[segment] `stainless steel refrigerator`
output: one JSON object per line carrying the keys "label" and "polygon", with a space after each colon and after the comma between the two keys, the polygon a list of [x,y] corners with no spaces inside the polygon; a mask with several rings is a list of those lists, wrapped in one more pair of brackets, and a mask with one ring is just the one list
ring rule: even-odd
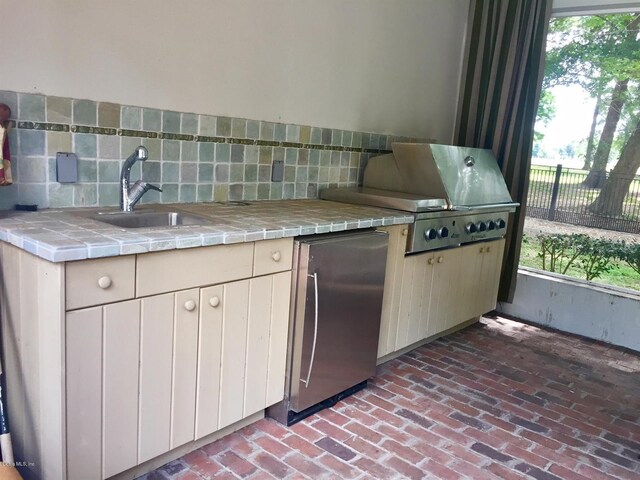
{"label": "stainless steel refrigerator", "polygon": [[294,275],[285,400],[269,409],[267,413],[282,423],[291,424],[365,386],[366,380],[375,374],[387,252],[388,236],[385,232],[369,230],[350,233],[317,235],[296,240],[294,250]]}

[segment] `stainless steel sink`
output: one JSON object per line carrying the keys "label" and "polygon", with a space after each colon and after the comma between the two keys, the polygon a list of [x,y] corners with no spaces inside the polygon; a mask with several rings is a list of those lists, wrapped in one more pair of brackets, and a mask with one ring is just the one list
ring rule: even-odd
{"label": "stainless steel sink", "polygon": [[123,228],[168,227],[190,225],[201,225],[207,223],[207,220],[201,217],[185,213],[172,211],[164,212],[141,212],[99,212],[90,216],[92,219],[103,222]]}

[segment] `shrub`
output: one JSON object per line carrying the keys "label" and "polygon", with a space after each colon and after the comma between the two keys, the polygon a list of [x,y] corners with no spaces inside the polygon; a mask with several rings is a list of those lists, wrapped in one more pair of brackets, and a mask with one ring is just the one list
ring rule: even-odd
{"label": "shrub", "polygon": [[537,237],[540,243],[541,249],[538,255],[542,260],[542,269],[547,271],[565,274],[569,268],[579,256],[580,252],[577,246],[584,241],[584,237],[588,238],[585,234],[575,234],[569,235],[563,234],[561,235],[540,235]]}
{"label": "shrub", "polygon": [[621,260],[628,264],[636,273],[640,274],[640,243],[635,243],[627,244],[623,243],[619,244],[617,257]]}

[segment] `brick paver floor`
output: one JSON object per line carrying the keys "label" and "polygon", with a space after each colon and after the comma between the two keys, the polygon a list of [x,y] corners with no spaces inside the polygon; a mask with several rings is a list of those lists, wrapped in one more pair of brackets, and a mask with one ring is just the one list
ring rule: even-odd
{"label": "brick paver floor", "polygon": [[258,479],[439,478],[448,479],[531,478],[539,480],[564,479],[640,479],[640,355],[603,344],[499,318],[483,318],[479,324],[436,341],[380,366],[370,387],[289,428],[267,418],[189,454],[143,477],[149,480],[164,479],[241,478]]}

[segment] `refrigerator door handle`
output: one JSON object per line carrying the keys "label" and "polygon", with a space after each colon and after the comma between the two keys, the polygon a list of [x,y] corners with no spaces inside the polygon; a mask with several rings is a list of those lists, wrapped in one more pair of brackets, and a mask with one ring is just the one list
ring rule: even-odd
{"label": "refrigerator door handle", "polygon": [[313,341],[308,371],[307,375],[306,380],[301,378],[300,381],[305,384],[305,387],[308,388],[313,367],[314,360],[316,348],[318,328],[318,307],[319,303],[318,284],[318,276],[317,273],[307,274],[314,279],[315,306],[314,332]]}

